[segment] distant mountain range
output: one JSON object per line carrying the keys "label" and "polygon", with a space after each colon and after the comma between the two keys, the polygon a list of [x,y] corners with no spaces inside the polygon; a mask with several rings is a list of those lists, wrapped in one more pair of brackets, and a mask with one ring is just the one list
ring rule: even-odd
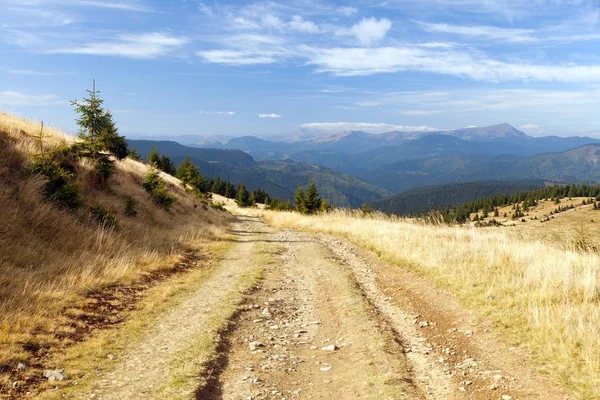
{"label": "distant mountain range", "polygon": [[369,184],[353,176],[314,164],[301,163],[290,160],[268,161],[257,162],[248,154],[239,150],[223,149],[210,149],[187,147],[175,142],[171,141],[128,140],[129,144],[137,150],[142,157],[146,158],[152,148],[156,147],[159,153],[167,155],[176,165],[181,163],[187,155],[199,166],[203,175],[214,178],[219,177],[237,184],[243,182],[251,189],[262,188],[272,195],[285,199],[292,199],[294,190],[299,186],[305,186],[310,179],[316,183],[322,196],[336,206],[345,207],[356,207],[362,204],[391,195],[391,192]]}
{"label": "distant mountain range", "polygon": [[[226,140],[200,144],[196,139],[194,147],[176,147],[174,143],[131,141],[144,154],[154,144],[178,163],[187,153],[201,164],[203,171],[209,176],[218,176],[235,181],[243,181],[252,187],[261,187],[281,197],[290,198],[295,186],[302,185],[310,178],[321,184],[328,197],[337,205],[359,205],[364,201],[373,201],[392,193],[398,193],[415,187],[495,180],[499,181],[542,180],[564,183],[600,181],[600,139],[585,137],[531,137],[507,123],[484,127],[474,127],[448,131],[430,132],[405,132],[395,131],[378,134],[356,131],[325,135],[301,132],[285,140],[267,140],[252,136],[242,136]],[[189,141],[193,137],[183,137]]]}
{"label": "distant mountain range", "polygon": [[400,132],[396,131],[379,134],[371,134],[361,131],[354,131],[296,141],[271,141],[251,136],[245,136],[231,139],[224,143],[211,143],[203,146],[242,150],[258,160],[290,160],[316,164],[356,176],[372,184],[393,192],[399,192],[413,187],[494,179],[499,180],[544,179],[567,182],[599,180],[600,176],[595,160],[593,148],[583,149],[588,145],[594,146],[600,143],[600,139],[585,137],[560,137],[556,136],[532,137],[508,124],[500,124],[486,127],[476,127],[436,132]]}

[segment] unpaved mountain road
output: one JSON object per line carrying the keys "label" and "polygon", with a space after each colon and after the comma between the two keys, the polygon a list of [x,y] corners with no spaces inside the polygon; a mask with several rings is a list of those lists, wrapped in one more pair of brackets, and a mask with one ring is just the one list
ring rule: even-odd
{"label": "unpaved mountain road", "polygon": [[375,255],[336,237],[271,228],[258,218],[239,217],[231,230],[236,242],[220,266],[195,294],[167,315],[163,323],[147,332],[146,336],[118,357],[124,361],[104,375],[84,398],[118,399],[186,398],[184,393],[170,393],[164,389],[172,378],[169,367],[195,336],[201,333],[208,317],[233,288],[259,251],[265,255],[263,278],[252,292],[246,294],[240,312],[236,313],[213,358],[204,362],[209,365],[201,376],[188,376],[197,382],[196,399],[331,399],[568,399],[528,366],[528,355],[522,351],[502,345],[494,338],[493,328],[462,309],[451,296],[410,271],[384,263]]}

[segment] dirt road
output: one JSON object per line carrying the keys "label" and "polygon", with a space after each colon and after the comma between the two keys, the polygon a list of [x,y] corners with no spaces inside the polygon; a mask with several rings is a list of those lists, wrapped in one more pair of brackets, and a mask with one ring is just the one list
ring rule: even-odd
{"label": "dirt road", "polygon": [[[198,399],[330,399],[566,399],[527,365],[529,354],[499,343],[495,338],[493,326],[480,321],[459,306],[452,297],[409,271],[382,262],[372,253],[357,248],[339,238],[270,228],[259,219],[239,216],[240,220],[231,230],[236,243],[221,265],[193,296],[168,314],[161,325],[149,329],[145,337],[125,350],[118,365],[99,379],[89,397],[108,399],[144,398],[188,398],[194,395]],[[239,312],[235,314],[217,349],[210,359],[202,360],[199,376],[186,376],[198,386],[195,394],[169,390],[173,375],[171,367],[196,336],[204,334],[204,326],[232,290],[242,290],[235,284],[253,263],[257,250],[265,254],[263,280],[245,296]]]}

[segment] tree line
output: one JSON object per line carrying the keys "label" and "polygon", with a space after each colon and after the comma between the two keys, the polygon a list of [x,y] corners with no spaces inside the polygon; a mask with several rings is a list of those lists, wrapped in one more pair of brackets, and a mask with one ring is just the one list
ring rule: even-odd
{"label": "tree line", "polygon": [[[263,189],[257,188],[250,192],[243,182],[236,185],[232,182],[221,178],[206,178],[202,175],[198,166],[187,156],[178,167],[173,162],[167,155],[159,153],[157,148],[153,147],[148,155],[147,160],[152,167],[179,178],[183,184],[191,188],[199,195],[205,195],[213,193],[235,200],[239,207],[252,207],[259,203],[264,204],[268,210],[287,211],[295,210],[302,213],[309,214],[330,209],[330,205],[326,200],[322,199],[314,182],[309,182],[306,188],[298,187],[295,192],[293,202],[288,199],[284,200],[273,196]],[[131,149],[132,158],[143,161],[135,149]]]}
{"label": "tree line", "polygon": [[477,200],[454,207],[449,207],[442,209],[436,210],[441,216],[444,222],[449,223],[462,223],[467,221],[472,213],[478,213],[480,210],[484,216],[493,212],[496,217],[499,209],[497,208],[512,205],[515,211],[516,219],[520,217],[532,207],[536,206],[538,201],[543,200],[553,200],[555,204],[559,204],[561,198],[583,197],[600,201],[600,185],[574,184],[567,185],[555,185],[532,190],[519,192],[512,195],[500,194],[477,199]]}

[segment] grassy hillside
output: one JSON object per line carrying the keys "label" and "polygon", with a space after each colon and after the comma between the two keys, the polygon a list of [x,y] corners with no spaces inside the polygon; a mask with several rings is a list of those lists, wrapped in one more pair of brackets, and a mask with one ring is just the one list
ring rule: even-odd
{"label": "grassy hillside", "polygon": [[[147,172],[146,165],[127,159],[116,162],[116,170],[106,183],[100,185],[90,163],[84,159],[76,159],[57,150],[66,147],[75,140],[54,129],[44,128],[45,139],[42,145],[30,136],[40,133],[40,124],[9,115],[0,112],[0,207],[3,211],[0,226],[0,347],[0,393],[8,393],[13,385],[8,376],[20,361],[32,366],[55,344],[63,345],[78,339],[74,333],[87,324],[85,313],[72,315],[73,309],[88,294],[112,284],[134,282],[154,271],[170,267],[180,259],[179,254],[207,242],[220,232],[225,222],[225,216],[186,192],[176,178],[162,174],[168,189],[175,201],[168,211],[158,207],[141,185]],[[39,154],[57,154],[54,163],[69,171],[70,188],[79,194],[79,207],[68,207],[48,196],[48,179],[34,172],[34,161]]]}
{"label": "grassy hillside", "polygon": [[374,201],[371,206],[377,210],[387,213],[391,213],[399,215],[416,215],[430,210],[459,205],[484,197],[499,193],[512,194],[517,192],[530,190],[544,185],[544,181],[523,181],[517,182],[485,181],[483,182],[473,182],[422,187],[411,189],[381,200]]}
{"label": "grassy hillside", "polygon": [[305,216],[295,213],[259,211],[272,225],[342,235],[377,252],[383,259],[397,264],[400,272],[404,267],[414,270],[455,294],[463,305],[474,311],[483,325],[492,324],[509,346],[531,352],[539,364],[539,370],[574,392],[574,398],[597,398],[600,389],[600,307],[598,300],[600,267],[600,256],[597,252],[583,251],[563,235],[557,240],[533,240],[526,234],[512,228],[498,229],[481,229],[457,226],[452,227],[421,224],[407,219],[391,218],[380,215],[366,215],[360,212],[335,212],[314,216]]}
{"label": "grassy hillside", "polygon": [[265,190],[273,196],[284,199],[292,199],[294,191],[298,186],[304,186],[311,180],[316,183],[322,196],[335,206],[344,207],[357,207],[364,203],[390,196],[390,192],[367,183],[355,177],[314,164],[302,163],[289,160],[281,161],[254,161],[251,156],[238,150],[204,149],[183,146],[173,142],[132,140],[128,142],[136,148],[143,157],[147,156],[152,147],[156,147],[160,153],[168,156],[177,164],[183,161],[186,155],[190,157],[193,162],[199,166],[203,175],[214,178],[218,177],[235,183],[244,182],[250,190],[260,188]]}

